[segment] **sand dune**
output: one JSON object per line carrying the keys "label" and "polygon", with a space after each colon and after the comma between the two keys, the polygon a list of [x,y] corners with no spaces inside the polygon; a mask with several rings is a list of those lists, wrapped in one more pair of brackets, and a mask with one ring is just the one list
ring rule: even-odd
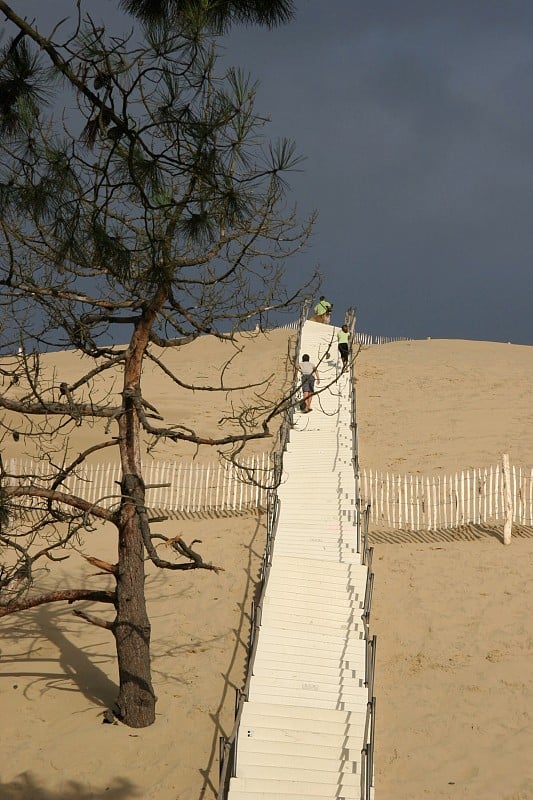
{"label": "sand dune", "polygon": [[[372,629],[378,636],[376,687],[378,710],[376,742],[376,797],[382,800],[416,800],[427,797],[478,800],[525,800],[533,797],[533,680],[531,670],[533,651],[533,531],[519,527],[509,548],[501,545],[501,530],[471,527],[455,531],[425,532],[377,532],[373,535],[375,582]],[[357,392],[361,466],[398,472],[434,473],[497,463],[503,452],[509,452],[515,464],[533,465],[533,347],[451,340],[404,342],[371,347],[359,356]]]}
{"label": "sand dune", "polygon": [[358,360],[358,382],[357,393],[360,460],[364,467],[405,473],[412,472],[430,473],[485,466],[497,462],[503,452],[509,452],[514,464],[533,465],[533,347],[489,342],[453,340],[422,340],[374,346],[363,350]]}
{"label": "sand dune", "polygon": [[[147,595],[152,627],[153,682],[158,699],[156,724],[145,730],[133,730],[121,725],[103,724],[102,714],[116,696],[118,678],[112,636],[73,616],[71,608],[63,604],[50,605],[0,620],[0,696],[3,742],[0,782],[0,800],[164,800],[214,798],[218,785],[219,736],[228,736],[233,726],[235,691],[243,686],[250,609],[264,546],[264,519],[253,515],[215,519],[174,520],[154,526],[168,535],[182,534],[186,541],[201,540],[196,547],[206,560],[224,568],[220,573],[200,571],[169,573],[148,566]],[[267,400],[279,397],[287,376],[288,331],[274,331],[260,337],[241,337],[237,347],[206,336],[178,353],[164,353],[163,359],[174,367],[182,381],[202,385],[219,380],[222,366],[235,355],[224,375],[225,386],[267,381],[262,387],[239,393],[236,400],[225,392],[188,392],[155,375],[149,364],[143,373],[148,398],[168,422],[179,422],[213,437],[228,433],[228,424],[219,421],[232,413],[232,404],[256,403],[256,393],[266,391]],[[94,577],[94,569],[76,552],[53,571],[41,570],[38,585],[107,588],[109,577]],[[75,353],[56,353],[43,359],[51,382],[72,381],[89,366]],[[100,524],[79,546],[80,553],[115,561],[116,539],[113,528]],[[216,459],[214,449],[181,444],[160,446],[148,457]],[[103,424],[86,429],[76,428],[68,444],[71,455],[106,437]],[[246,453],[272,448],[276,436],[250,444]],[[3,457],[20,456],[23,449],[21,441],[11,442]],[[108,377],[101,382],[101,394],[120,387]]]}
{"label": "sand dune", "polygon": [[[171,522],[172,530],[202,540],[203,555],[226,569],[221,574],[193,573],[170,578],[152,569],[148,576],[148,594],[153,626],[154,682],[159,699],[157,724],[141,732],[102,723],[101,711],[113,700],[116,683],[113,642],[103,632],[74,618],[68,608],[50,607],[1,621],[1,694],[3,745],[0,791],[1,800],[127,800],[134,798],[165,800],[213,798],[218,776],[218,737],[232,728],[234,689],[242,684],[250,604],[263,545],[263,520],[253,517]],[[374,533],[376,575],[372,627],[378,635],[376,765],[377,800],[418,800],[424,798],[522,800],[533,797],[533,682],[530,665],[533,652],[533,539],[528,528],[518,530],[510,547],[504,548],[498,530],[469,528],[428,534]],[[359,355],[357,388],[360,455],[362,466],[399,472],[439,472],[495,463],[506,450],[515,463],[533,464],[533,348],[501,344],[452,341],[401,342],[367,348]],[[285,373],[286,335],[256,342],[236,371],[235,379]],[[196,393],[189,404],[170,387],[151,386],[165,413],[192,421],[205,418],[215,431],[222,413],[211,397]],[[184,359],[180,374],[207,378],[208,364],[216,364],[218,346],[208,336],[198,344],[192,364]],[[89,554],[112,557],[115,545],[109,530],[102,526],[84,547]],[[64,581],[77,581],[89,571],[82,559],[64,566]]]}

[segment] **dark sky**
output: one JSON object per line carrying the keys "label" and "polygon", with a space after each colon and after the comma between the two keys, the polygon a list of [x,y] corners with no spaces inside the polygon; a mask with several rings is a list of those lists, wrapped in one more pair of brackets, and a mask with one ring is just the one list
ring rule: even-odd
{"label": "dark sky", "polygon": [[[323,274],[323,290],[339,313],[349,304],[357,305],[359,331],[390,336],[479,339],[533,344],[533,104],[533,2],[526,0],[297,0],[297,16],[291,24],[273,31],[257,28],[236,28],[226,41],[228,63],[246,68],[259,81],[258,108],[271,118],[270,135],[293,138],[305,159],[302,172],[291,177],[292,197],[303,214],[317,208],[320,217],[306,255],[287,265],[290,284],[319,263]],[[91,12],[115,23],[117,0],[91,0]],[[45,5],[48,21],[74,2],[48,0]],[[31,0],[16,3],[19,12],[30,15],[43,5]]]}

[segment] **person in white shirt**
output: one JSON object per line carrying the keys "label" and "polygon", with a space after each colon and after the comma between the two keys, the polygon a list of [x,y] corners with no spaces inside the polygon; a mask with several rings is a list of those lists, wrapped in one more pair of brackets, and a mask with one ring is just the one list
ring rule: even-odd
{"label": "person in white shirt", "polygon": [[296,366],[295,373],[295,378],[299,371],[302,377],[303,407],[302,409],[303,413],[308,413],[312,410],[311,407],[312,397],[314,392],[315,378],[318,385],[321,382],[315,365],[310,362],[310,358],[308,354],[304,354],[299,365]]}

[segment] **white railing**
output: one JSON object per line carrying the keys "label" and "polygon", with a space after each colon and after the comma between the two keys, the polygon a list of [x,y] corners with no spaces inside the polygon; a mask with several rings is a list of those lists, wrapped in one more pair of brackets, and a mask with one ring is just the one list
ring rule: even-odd
{"label": "white railing", "polygon": [[[273,482],[273,460],[268,452],[239,459],[239,464],[223,461],[200,463],[192,461],[153,461],[143,466],[143,476],[146,487],[147,508],[168,513],[192,514],[202,512],[226,513],[266,507],[267,493]],[[120,497],[121,466],[116,463],[95,463],[78,468],[58,489],[78,496],[89,502],[108,508],[119,505]],[[11,485],[43,485],[49,488],[56,474],[47,462],[11,459],[9,463],[9,481]],[[24,507],[37,508],[47,503],[37,497],[24,498]]]}
{"label": "white railing", "polygon": [[[370,520],[373,524],[400,529],[416,530],[455,527],[471,523],[500,522],[505,521],[505,500],[502,467],[493,465],[485,468],[463,470],[451,475],[424,476],[417,474],[396,475],[364,469],[360,471],[360,487],[362,503],[370,503]],[[514,523],[533,526],[533,467],[511,466],[510,471],[510,484],[513,518]]]}

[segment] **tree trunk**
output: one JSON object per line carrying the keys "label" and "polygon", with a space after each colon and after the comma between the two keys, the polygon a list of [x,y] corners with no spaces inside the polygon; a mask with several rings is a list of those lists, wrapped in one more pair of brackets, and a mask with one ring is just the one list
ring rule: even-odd
{"label": "tree trunk", "polygon": [[117,614],[114,625],[118,660],[120,686],[116,714],[126,724],[132,727],[146,727],[155,721],[155,696],[151,681],[150,648],[150,636],[151,628],[146,608],[145,595],[144,547],[138,510],[145,506],[145,488],[142,476],[140,423],[138,411],[141,395],[140,385],[143,359],[154,317],[168,295],[168,288],[159,287],[149,307],[141,316],[131,338],[124,365],[123,412],[118,421],[122,469],[121,504],[119,515],[119,542],[117,588]]}
{"label": "tree trunk", "polygon": [[[146,727],[155,721],[155,696],[151,681],[150,652],[150,638],[151,628],[146,609],[144,585],[145,579],[143,542],[135,504],[126,500],[122,506],[119,530],[119,550],[117,584],[117,613],[114,625],[118,660],[120,686],[116,712],[121,721],[132,727]],[[138,476],[126,475],[123,484],[123,495],[138,498],[139,493],[144,495],[144,488]]]}

